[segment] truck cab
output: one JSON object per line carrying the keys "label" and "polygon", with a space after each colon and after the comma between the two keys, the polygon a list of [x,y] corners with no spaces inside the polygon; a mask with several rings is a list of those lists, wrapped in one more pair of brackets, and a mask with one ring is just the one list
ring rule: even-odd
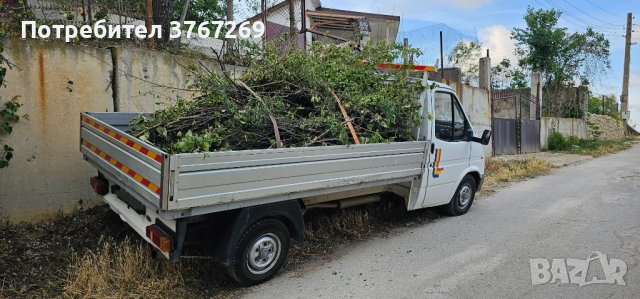
{"label": "truck cab", "polygon": [[[488,131],[482,132],[482,137],[478,138],[454,90],[445,84],[428,82],[433,88],[424,92],[421,132],[418,133],[417,139],[429,140],[429,157],[423,180],[424,189],[418,196],[415,208],[429,207],[449,204],[457,191],[460,199],[459,203],[448,208],[449,213],[453,215],[464,214],[470,208],[474,193],[481,188],[484,180],[484,172],[485,158],[483,145],[487,145],[492,134]],[[473,178],[474,186],[460,184],[469,176]]]}

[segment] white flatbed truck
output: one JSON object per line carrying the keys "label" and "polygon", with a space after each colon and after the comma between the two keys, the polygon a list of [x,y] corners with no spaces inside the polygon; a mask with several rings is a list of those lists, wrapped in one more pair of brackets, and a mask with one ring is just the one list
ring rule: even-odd
{"label": "white flatbed truck", "polygon": [[484,176],[484,145],[488,144],[492,132],[485,130],[480,138],[475,137],[473,129],[453,90],[445,85],[423,80],[422,85],[434,87],[425,91],[418,97],[422,105],[420,128],[416,132],[416,141],[381,144],[368,144],[344,146],[327,146],[182,154],[169,154],[127,133],[135,113],[81,113],[81,151],[85,159],[98,170],[98,176],[90,178],[91,185],[110,207],[143,238],[172,262],[191,255],[208,257],[225,266],[232,277],[243,285],[253,285],[270,279],[285,262],[291,239],[303,243],[304,233],[303,212],[310,208],[348,207],[377,201],[381,193],[391,192],[404,197],[407,210],[443,205],[450,215],[464,215],[471,206],[476,192],[481,188]]}

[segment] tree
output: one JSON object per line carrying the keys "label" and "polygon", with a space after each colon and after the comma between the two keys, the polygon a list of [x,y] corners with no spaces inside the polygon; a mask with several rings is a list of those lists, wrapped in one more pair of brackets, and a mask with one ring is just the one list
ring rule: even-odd
{"label": "tree", "polygon": [[590,77],[610,69],[609,48],[609,42],[603,35],[589,28],[583,33],[568,33],[567,28],[558,27],[558,21],[563,12],[555,10],[535,10],[529,7],[524,18],[527,28],[514,28],[512,32],[512,38],[516,43],[516,53],[519,57],[519,66],[527,70],[541,72],[547,85],[559,86],[574,82],[588,83]]}
{"label": "tree", "polygon": [[453,66],[461,69],[461,80],[466,83],[470,84],[478,82],[479,72],[479,60],[482,55],[482,47],[480,43],[474,41],[468,42],[470,41],[460,40],[451,51],[448,57],[448,62]]}
{"label": "tree", "polygon": [[516,89],[527,88],[528,84],[524,71],[520,68],[512,64],[510,59],[504,58],[500,63],[492,68],[491,84],[493,89],[509,88]]}
{"label": "tree", "polygon": [[169,41],[170,29],[170,23],[173,18],[173,8],[174,2],[179,2],[181,1],[167,0],[152,0],[153,16],[153,24],[162,26],[162,39],[161,44],[165,44]]}
{"label": "tree", "polygon": [[[191,21],[195,21],[198,23],[208,22],[225,19],[225,5],[219,0],[191,0],[189,4],[185,20]],[[185,1],[175,1],[173,9],[174,11],[173,20],[180,20]]]}
{"label": "tree", "polygon": [[618,104],[615,95],[606,95],[601,97],[593,96],[590,98],[588,108],[589,113],[607,115],[615,119],[620,119],[620,114],[618,110]]}

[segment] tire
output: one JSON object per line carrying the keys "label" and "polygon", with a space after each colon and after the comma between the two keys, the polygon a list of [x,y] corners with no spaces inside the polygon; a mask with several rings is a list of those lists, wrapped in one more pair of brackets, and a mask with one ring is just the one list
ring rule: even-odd
{"label": "tire", "polygon": [[476,183],[474,178],[470,175],[466,175],[462,180],[451,200],[448,204],[444,206],[446,213],[451,216],[459,216],[465,214],[470,208],[472,204],[475,197],[476,187]]}
{"label": "tire", "polygon": [[270,279],[278,272],[285,262],[288,254],[290,243],[290,237],[289,232],[285,224],[275,219],[264,219],[254,224],[244,231],[242,236],[238,241],[235,247],[231,265],[226,268],[231,277],[243,286],[249,286],[262,283]]}

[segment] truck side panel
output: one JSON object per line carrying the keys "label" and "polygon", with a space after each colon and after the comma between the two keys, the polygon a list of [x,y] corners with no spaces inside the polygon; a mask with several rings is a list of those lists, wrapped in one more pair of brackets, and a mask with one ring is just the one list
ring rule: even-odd
{"label": "truck side panel", "polygon": [[328,189],[346,185],[356,185],[370,182],[401,179],[411,181],[413,177],[421,175],[423,171],[424,156],[426,152],[426,142],[405,142],[401,143],[321,147],[315,148],[301,148],[220,153],[177,155],[178,164],[172,166],[174,185],[173,200],[169,202],[169,209],[185,209],[199,206],[221,204],[326,188]]}

